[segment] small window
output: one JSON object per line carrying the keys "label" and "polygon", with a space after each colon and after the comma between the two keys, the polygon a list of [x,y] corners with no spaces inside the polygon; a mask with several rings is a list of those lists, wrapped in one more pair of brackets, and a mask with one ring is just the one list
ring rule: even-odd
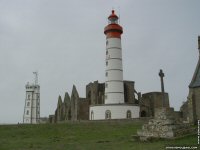
{"label": "small window", "polygon": [[106,51],[106,55],[108,55],[108,51]]}
{"label": "small window", "polygon": [[106,72],[106,78],[108,76],[108,72]]}
{"label": "small window", "polygon": [[27,110],[26,113],[26,115],[29,115],[29,110]]}
{"label": "small window", "polygon": [[27,102],[27,106],[30,106],[30,102]]}
{"label": "small window", "polygon": [[108,66],[108,61],[106,61],[106,66]]}
{"label": "small window", "polygon": [[108,39],[106,42],[106,47],[108,44]]}
{"label": "small window", "polygon": [[106,110],[105,115],[105,119],[111,119],[111,114],[110,110]]}
{"label": "small window", "polygon": [[28,95],[28,99],[30,99],[30,95]]}

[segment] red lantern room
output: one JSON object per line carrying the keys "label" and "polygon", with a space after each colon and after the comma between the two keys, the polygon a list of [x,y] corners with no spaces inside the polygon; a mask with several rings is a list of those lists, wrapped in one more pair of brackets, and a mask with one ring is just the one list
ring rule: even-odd
{"label": "red lantern room", "polygon": [[118,23],[118,19],[119,19],[117,15],[115,14],[114,10],[112,10],[112,14],[108,17],[108,24],[104,29],[104,33],[106,36],[106,38],[121,38],[121,34],[123,33],[123,29],[122,28]]}

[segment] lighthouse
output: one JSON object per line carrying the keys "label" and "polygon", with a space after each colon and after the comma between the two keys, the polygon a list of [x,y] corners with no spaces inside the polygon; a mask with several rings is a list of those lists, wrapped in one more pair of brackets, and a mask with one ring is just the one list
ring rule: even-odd
{"label": "lighthouse", "polygon": [[30,84],[29,82],[27,83],[25,87],[26,89],[26,94],[24,110],[23,121],[24,124],[38,124],[40,120],[40,87],[38,83],[38,72],[33,72],[35,76],[35,83]]}
{"label": "lighthouse", "polygon": [[130,103],[125,102],[124,93],[124,85],[123,74],[122,57],[121,36],[123,32],[123,28],[119,25],[118,21],[119,19],[114,10],[113,9],[110,16],[109,14],[108,20],[108,24],[104,29],[104,33],[106,36],[106,57],[105,62],[106,66],[105,73],[105,83],[104,102],[105,103],[101,104],[90,105],[89,112],[89,119],[92,120],[97,120],[118,119],[124,119],[139,118],[139,116],[140,108],[138,104]]}
{"label": "lighthouse", "polygon": [[118,23],[118,17],[115,13],[113,9],[112,11],[112,13],[108,18],[108,24],[104,29],[104,33],[106,36],[106,64],[105,79],[106,77],[105,84],[105,104],[115,104],[124,103],[124,95],[123,76],[122,57],[121,38],[121,34],[123,33],[123,29],[122,28]]}

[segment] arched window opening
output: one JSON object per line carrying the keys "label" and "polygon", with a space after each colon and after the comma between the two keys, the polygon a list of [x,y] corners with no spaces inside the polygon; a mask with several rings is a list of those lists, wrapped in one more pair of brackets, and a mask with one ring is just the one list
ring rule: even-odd
{"label": "arched window opening", "polygon": [[105,115],[105,119],[111,119],[111,111],[110,110],[106,110]]}
{"label": "arched window opening", "polygon": [[132,111],[128,110],[126,116],[127,114],[127,119],[130,119],[131,117],[131,112]]}
{"label": "arched window opening", "polygon": [[94,120],[94,113],[95,112],[91,111],[91,120]]}
{"label": "arched window opening", "polygon": [[141,117],[147,117],[146,111],[142,110],[144,111],[141,111]]}

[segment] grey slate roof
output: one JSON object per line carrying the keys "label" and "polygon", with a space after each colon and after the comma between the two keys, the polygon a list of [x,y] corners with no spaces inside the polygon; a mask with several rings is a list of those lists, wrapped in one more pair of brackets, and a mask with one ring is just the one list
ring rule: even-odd
{"label": "grey slate roof", "polygon": [[193,88],[200,87],[200,56],[197,64],[196,69],[193,76],[192,80],[189,86],[191,88]]}

